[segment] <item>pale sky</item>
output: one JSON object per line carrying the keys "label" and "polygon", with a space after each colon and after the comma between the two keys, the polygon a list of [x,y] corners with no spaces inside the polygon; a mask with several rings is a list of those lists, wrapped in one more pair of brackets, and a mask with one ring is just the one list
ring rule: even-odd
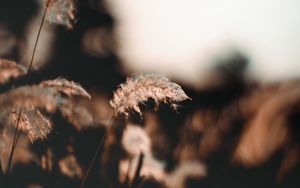
{"label": "pale sky", "polygon": [[129,72],[144,71],[153,71],[163,73],[170,77],[179,79],[192,84],[205,77],[213,66],[212,62],[216,56],[225,52],[232,47],[238,47],[251,59],[249,73],[260,79],[270,81],[285,79],[300,76],[300,0],[253,0],[249,1],[243,0],[131,0],[107,0],[117,21],[116,34],[119,45],[119,54],[124,63],[124,69]]}

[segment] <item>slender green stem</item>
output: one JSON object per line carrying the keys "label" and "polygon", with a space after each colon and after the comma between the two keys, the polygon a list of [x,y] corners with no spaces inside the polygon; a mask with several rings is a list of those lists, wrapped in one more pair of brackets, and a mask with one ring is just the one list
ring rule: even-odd
{"label": "slender green stem", "polygon": [[[27,73],[25,77],[28,78],[29,75],[31,71],[34,60],[35,55],[37,46],[39,40],[43,25],[44,25],[46,14],[51,0],[47,0],[46,5],[41,22],[39,28],[35,42],[32,54],[30,61],[30,62]],[[21,118],[22,110],[23,109],[20,109],[18,115],[17,121],[14,133],[13,141],[11,151],[10,153],[7,167],[7,171],[5,172],[9,173],[11,166],[12,161],[14,153],[16,147],[20,136],[19,133],[19,123]]]}
{"label": "slender green stem", "polygon": [[101,150],[101,148],[106,137],[108,133],[108,131],[114,118],[116,113],[114,111],[114,113],[108,123],[106,127],[105,128],[105,132],[97,146],[96,150],[90,163],[89,164],[88,168],[87,169],[81,182],[80,188],[83,188],[88,177],[96,161]]}

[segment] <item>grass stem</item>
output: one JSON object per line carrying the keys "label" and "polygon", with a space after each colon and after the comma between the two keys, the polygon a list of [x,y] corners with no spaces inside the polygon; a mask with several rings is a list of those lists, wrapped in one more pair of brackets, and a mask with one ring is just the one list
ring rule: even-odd
{"label": "grass stem", "polygon": [[114,113],[111,118],[106,127],[105,128],[105,132],[98,144],[96,150],[90,163],[85,173],[81,182],[80,188],[83,188],[88,177],[96,161],[96,160],[98,157],[101,150],[101,148],[106,137],[109,131],[109,129],[114,118],[116,113]]}
{"label": "grass stem", "polygon": [[[46,5],[41,22],[39,28],[35,42],[30,62],[27,73],[25,77],[28,79],[28,77],[31,71],[34,60],[35,55],[37,46],[39,40],[43,25],[44,25],[45,19],[49,5],[51,0],[47,0]],[[14,153],[16,147],[20,136],[19,131],[19,123],[21,118],[22,110],[21,108],[19,111],[17,120],[16,125],[14,132],[14,134],[12,146],[10,153],[6,172],[9,173],[11,166],[12,161]]]}

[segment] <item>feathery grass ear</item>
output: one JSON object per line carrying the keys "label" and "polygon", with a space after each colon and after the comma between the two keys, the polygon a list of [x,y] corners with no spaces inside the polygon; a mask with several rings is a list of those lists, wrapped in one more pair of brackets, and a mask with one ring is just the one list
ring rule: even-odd
{"label": "feathery grass ear", "polygon": [[58,79],[44,81],[39,84],[39,86],[44,87],[49,87],[54,89],[70,97],[73,96],[78,96],[85,97],[91,99],[91,97],[86,90],[82,88],[83,87],[79,84],[72,81],[69,81],[63,78],[56,78]]}
{"label": "feathery grass ear", "polygon": [[[70,102],[68,98],[74,96],[91,98],[87,91],[83,89],[80,85],[74,82],[63,79],[57,79],[55,80],[43,81],[40,85],[24,86],[20,87],[11,90],[5,93],[0,95],[0,106],[4,109],[11,107],[28,109],[33,108],[38,108],[43,109],[49,113],[53,113],[58,108],[62,106],[65,108],[68,107],[72,107],[72,105],[63,106]],[[1,116],[5,110],[2,110],[0,113]]]}
{"label": "feathery grass ear", "polygon": [[165,77],[158,74],[135,74],[128,78],[125,83],[119,85],[119,87],[114,93],[113,99],[110,101],[110,105],[114,108],[114,113],[111,119],[107,125],[106,130],[104,135],[101,139],[97,147],[94,155],[85,173],[81,182],[80,188],[83,188],[92,168],[96,161],[101,149],[101,147],[109,129],[112,122],[116,114],[123,114],[127,119],[131,110],[135,111],[141,115],[141,111],[139,107],[139,103],[147,101],[150,98],[152,98],[156,104],[156,107],[158,107],[159,103],[166,103],[172,106],[171,107],[177,109],[175,104],[185,100],[190,99],[185,93],[179,85],[170,81]]}
{"label": "feathery grass ear", "polygon": [[12,78],[16,78],[20,76],[25,75],[27,71],[26,68],[20,65],[19,65],[12,61],[4,59],[0,59],[0,84],[2,84],[8,81]]}
{"label": "feathery grass ear", "polygon": [[132,76],[127,78],[126,83],[120,84],[118,88],[114,93],[113,99],[110,102],[111,106],[114,108],[117,113],[125,115],[125,117],[129,117],[129,112],[133,110],[141,115],[141,111],[139,107],[139,103],[147,101],[149,98],[153,99],[157,107],[161,103],[165,103],[171,105],[176,111],[176,106],[175,104],[185,100],[190,99],[185,93],[179,85],[171,81],[167,78],[158,74],[151,74],[135,74]]}
{"label": "feathery grass ear", "polygon": [[[33,142],[39,139],[45,139],[51,131],[52,129],[52,125],[51,123],[39,110],[35,109],[23,109],[22,112],[20,119],[19,126],[20,130],[21,130],[26,133],[26,134],[32,142]],[[18,116],[18,110],[13,110],[9,117],[10,122],[14,125],[17,120]]]}
{"label": "feathery grass ear", "polygon": [[10,91],[5,93],[5,94],[0,95],[0,105],[3,109],[11,107],[29,109],[33,107],[36,108],[41,108],[45,110],[50,113],[54,112],[59,104],[63,101],[62,97],[55,90],[51,88],[46,88],[35,86],[23,86],[18,88],[10,90]]}
{"label": "feathery grass ear", "polygon": [[57,24],[66,26],[68,29],[72,29],[75,17],[76,8],[75,7],[74,0],[44,0],[45,4],[45,5],[48,9],[48,14],[47,12],[46,20],[50,22],[51,23],[55,23]]}
{"label": "feathery grass ear", "polygon": [[[74,96],[90,98],[90,95],[77,83],[63,79],[56,79],[54,80],[45,81],[38,85],[18,87],[0,95],[0,107],[3,109],[0,113],[0,121],[4,120],[8,117],[16,122],[19,119],[18,127],[24,132],[25,132],[32,142],[38,139],[45,139],[52,128],[50,121],[45,117],[41,113],[38,109],[42,109],[48,113],[53,113],[58,109],[64,117],[71,123],[78,127],[80,125],[84,123],[81,121],[90,120],[86,123],[91,123],[93,119],[89,113],[87,111],[83,116],[82,113],[84,109],[76,109],[71,97]],[[22,109],[22,113],[17,113],[17,110],[11,111],[11,109]],[[84,118],[84,115],[90,115]],[[78,116],[76,118],[71,116]]]}

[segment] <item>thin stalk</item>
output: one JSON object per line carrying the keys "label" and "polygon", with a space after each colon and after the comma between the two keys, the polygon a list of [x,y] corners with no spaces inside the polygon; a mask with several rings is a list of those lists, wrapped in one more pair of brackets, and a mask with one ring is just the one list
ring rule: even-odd
{"label": "thin stalk", "polygon": [[[27,73],[25,76],[26,79],[28,79],[28,77],[31,71],[35,55],[37,46],[39,40],[43,25],[44,25],[46,14],[51,0],[47,0],[46,5],[41,22],[39,28],[35,42],[30,62]],[[19,123],[21,118],[22,110],[23,109],[20,109],[18,115],[16,126],[14,133],[13,141],[11,151],[10,153],[6,172],[9,173],[11,166],[12,161],[14,153],[16,147],[20,136],[19,131]]]}
{"label": "thin stalk", "polygon": [[16,126],[14,133],[13,141],[11,151],[9,156],[8,165],[7,163],[7,168],[6,172],[9,173],[13,157],[14,152],[17,145],[18,135],[17,137],[19,130],[18,132],[19,127],[19,123],[21,118],[21,114],[22,112],[20,108],[18,115]]}
{"label": "thin stalk", "polygon": [[89,164],[88,168],[87,169],[81,182],[80,188],[83,188],[88,177],[94,165],[99,154],[101,150],[101,148],[106,137],[108,133],[108,131],[114,118],[116,114],[117,113],[114,113],[108,123],[106,127],[105,128],[105,132],[97,146],[96,150],[90,163]]}
{"label": "thin stalk", "polygon": [[140,178],[140,173],[143,165],[144,155],[143,153],[140,153],[138,163],[136,170],[135,175],[134,177],[131,185],[130,188],[136,188],[138,187],[142,180],[141,176]]}
{"label": "thin stalk", "polygon": [[2,165],[2,161],[0,157],[0,178],[2,181],[3,174],[4,176]]}
{"label": "thin stalk", "polygon": [[44,24],[47,11],[51,0],[47,0],[45,9],[43,15],[40,25],[37,36],[35,42],[33,51],[30,62],[27,74],[26,76],[28,76],[30,74],[32,67],[36,51],[37,46],[39,39],[42,29],[42,28]]}
{"label": "thin stalk", "polygon": [[124,188],[128,188],[129,186],[130,175],[132,167],[132,159],[130,159],[128,168],[126,173],[126,177],[123,183],[122,182],[122,187]]}
{"label": "thin stalk", "polygon": [[7,187],[6,184],[7,183],[5,177],[4,179],[4,174],[2,166],[2,161],[0,158],[0,185],[3,186]]}

